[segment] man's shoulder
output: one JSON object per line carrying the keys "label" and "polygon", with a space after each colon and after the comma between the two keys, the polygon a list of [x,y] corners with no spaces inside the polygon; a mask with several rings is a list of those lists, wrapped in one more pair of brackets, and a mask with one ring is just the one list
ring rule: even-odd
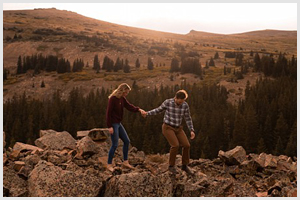
{"label": "man's shoulder", "polygon": [[168,98],[170,99],[166,99],[165,102],[165,103],[169,104],[173,102],[174,101],[173,98]]}
{"label": "man's shoulder", "polygon": [[183,105],[184,108],[189,108],[189,106],[187,102],[184,102]]}

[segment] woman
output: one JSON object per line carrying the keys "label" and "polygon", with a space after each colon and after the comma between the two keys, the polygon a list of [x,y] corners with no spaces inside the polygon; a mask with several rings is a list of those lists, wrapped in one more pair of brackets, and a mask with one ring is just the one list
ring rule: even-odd
{"label": "woman", "polygon": [[118,86],[118,88],[112,92],[109,96],[109,100],[106,115],[107,125],[109,129],[109,133],[111,134],[112,145],[109,151],[107,169],[112,172],[114,170],[112,162],[116,148],[117,150],[119,138],[124,142],[123,151],[123,161],[122,165],[127,168],[134,169],[135,168],[128,163],[128,150],[130,141],[126,132],[121,122],[123,118],[123,109],[124,107],[128,110],[132,112],[140,112],[141,114],[145,114],[145,111],[129,103],[125,97],[126,97],[131,89],[129,85],[125,83],[123,83]]}

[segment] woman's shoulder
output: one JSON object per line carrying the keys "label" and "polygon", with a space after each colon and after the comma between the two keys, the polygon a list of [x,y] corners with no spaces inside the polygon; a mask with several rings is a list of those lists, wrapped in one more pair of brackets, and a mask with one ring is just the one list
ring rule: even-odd
{"label": "woman's shoulder", "polygon": [[118,98],[115,96],[113,96],[109,98],[109,101],[114,101]]}

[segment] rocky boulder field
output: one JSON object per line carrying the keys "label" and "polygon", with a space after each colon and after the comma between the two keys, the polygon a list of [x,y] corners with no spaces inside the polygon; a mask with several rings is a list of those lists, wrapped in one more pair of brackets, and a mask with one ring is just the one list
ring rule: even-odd
{"label": "rocky boulder field", "polygon": [[[3,193],[5,197],[297,197],[297,157],[292,158],[284,155],[276,156],[264,153],[258,154],[248,154],[240,145],[227,152],[220,150],[218,157],[212,160],[206,159],[191,159],[189,166],[193,174],[191,175],[181,170],[181,155],[177,156],[176,174],[168,171],[168,155],[147,155],[131,146],[129,153],[129,161],[135,168],[134,170],[122,168],[122,142],[120,142],[114,158],[115,170],[112,174],[106,167],[107,157],[110,146],[110,141],[108,133],[105,129],[95,129],[87,131],[81,131],[77,133],[77,139],[73,138],[68,132],[57,132],[53,130],[41,130],[39,139],[35,141],[35,146],[18,142],[11,148],[3,149]],[[4,134],[3,146],[5,147],[5,132]]]}

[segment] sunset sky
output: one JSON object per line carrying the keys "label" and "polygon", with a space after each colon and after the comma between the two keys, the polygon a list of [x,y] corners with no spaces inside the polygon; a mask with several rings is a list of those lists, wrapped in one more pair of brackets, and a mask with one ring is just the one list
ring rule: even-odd
{"label": "sunset sky", "polygon": [[101,20],[118,24],[155,30],[176,33],[185,34],[192,30],[226,34],[268,29],[285,30],[297,30],[297,3],[123,3],[34,3],[3,3],[3,10],[16,10],[40,8],[50,8],[54,7],[58,9],[73,11],[85,16]]}

